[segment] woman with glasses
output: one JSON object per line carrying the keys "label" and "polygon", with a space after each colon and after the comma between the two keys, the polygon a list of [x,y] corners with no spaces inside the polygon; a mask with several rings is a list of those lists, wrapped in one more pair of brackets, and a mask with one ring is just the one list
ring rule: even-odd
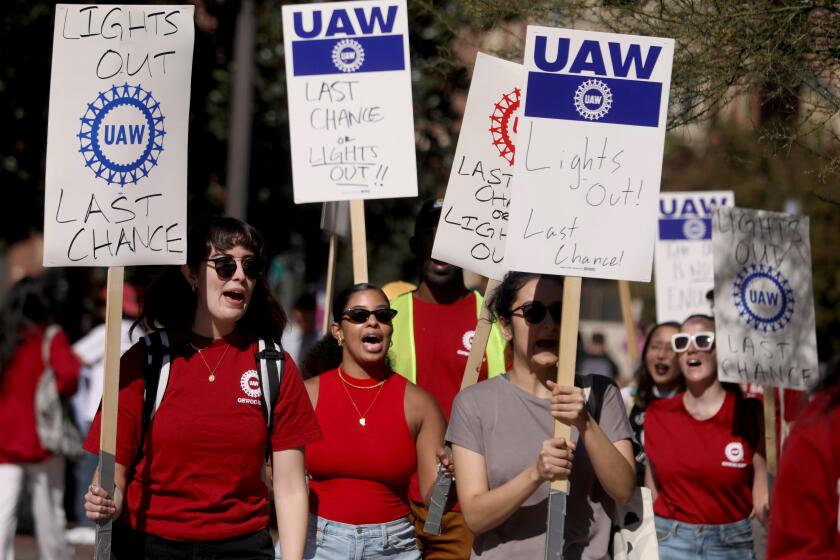
{"label": "woman with glasses", "polygon": [[390,370],[386,357],[393,331],[392,320],[396,314],[382,289],[362,282],[349,288],[335,298],[330,336],[341,349],[340,363],[335,368],[304,382],[325,438],[306,447],[306,466],[310,479],[310,521],[304,558],[323,560],[420,559],[414,527],[409,521],[408,487],[414,473],[418,471],[421,491],[428,505],[439,462],[449,463],[442,450],[446,422],[438,404],[430,394]]}
{"label": "woman with glasses", "polygon": [[764,455],[761,405],[759,401],[742,397],[738,385],[721,383],[718,379],[713,318],[702,315],[688,317],[671,341],[686,383],[686,391],[674,398],[654,401],[648,409],[644,423],[645,449],[649,460],[645,483],[653,491],[660,556],[663,560],[694,558],[734,559],[754,558],[752,530],[749,517],[755,515],[765,524],[769,511],[767,473]]}
{"label": "woman with glasses", "polygon": [[[490,305],[499,320],[502,332],[512,349],[512,366],[509,372],[461,391],[455,400],[447,436],[453,447],[458,496],[467,524],[476,536],[473,547],[473,559],[542,558],[545,552],[549,481],[568,475],[570,483],[565,522],[563,559],[607,558],[611,542],[611,517],[615,502],[627,503],[634,492],[635,472],[630,429],[620,393],[616,386],[607,380],[596,419],[588,410],[583,378],[575,377],[575,387],[556,386],[562,293],[562,278],[513,271],[506,275]],[[571,441],[553,437],[555,419],[572,426]]]}
{"label": "woman with glasses", "polygon": [[[277,520],[284,557],[301,559],[304,547],[308,510],[303,447],[322,437],[295,363],[286,354],[279,394],[271,410],[270,433],[263,407],[256,354],[262,341],[279,343],[287,316],[270,293],[264,274],[266,251],[262,236],[252,227],[234,218],[216,218],[197,224],[189,233],[185,266],[168,266],[147,290],[139,321],[150,331],[164,330],[169,340],[169,373],[162,400],[148,424],[144,425],[144,379],[161,373],[144,371],[152,355],[142,341],[130,349],[121,360],[115,483],[113,494],[98,486],[98,472],[85,498],[88,518],[98,522],[115,519],[112,543],[113,558],[273,558],[266,485],[263,478],[266,455],[270,449]],[[98,453],[101,417],[97,414],[85,445],[87,451]]]}

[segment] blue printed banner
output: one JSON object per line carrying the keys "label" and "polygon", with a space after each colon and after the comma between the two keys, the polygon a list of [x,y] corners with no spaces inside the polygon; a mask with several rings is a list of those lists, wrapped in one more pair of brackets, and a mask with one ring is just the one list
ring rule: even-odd
{"label": "blue printed banner", "polygon": [[384,35],[347,38],[298,41],[292,42],[292,50],[295,76],[306,76],[391,71],[400,71],[405,69],[403,35]]}
{"label": "blue printed banner", "polygon": [[711,218],[681,218],[677,219],[659,219],[659,240],[711,240],[712,225]]}
{"label": "blue printed banner", "polygon": [[656,82],[537,72],[531,71],[528,75],[525,117],[531,117],[652,127],[658,127],[663,84]]}

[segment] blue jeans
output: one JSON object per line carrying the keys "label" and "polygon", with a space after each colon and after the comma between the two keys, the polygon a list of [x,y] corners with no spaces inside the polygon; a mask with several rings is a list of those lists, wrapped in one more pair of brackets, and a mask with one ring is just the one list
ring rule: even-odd
{"label": "blue jeans", "polygon": [[304,559],[309,560],[420,560],[420,554],[417,547],[414,527],[409,522],[407,518],[403,518],[383,524],[353,525],[330,521],[323,518],[310,515]]}
{"label": "blue jeans", "polygon": [[746,519],[734,523],[701,525],[684,523],[656,516],[655,523],[660,556],[660,560],[755,560],[753,538],[750,520]]}

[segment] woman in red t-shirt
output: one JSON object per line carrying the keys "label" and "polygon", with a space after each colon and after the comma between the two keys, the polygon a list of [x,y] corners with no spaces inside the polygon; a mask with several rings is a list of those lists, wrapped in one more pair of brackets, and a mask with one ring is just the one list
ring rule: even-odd
{"label": "woman in red t-shirt", "polygon": [[645,483],[653,492],[661,560],[692,558],[710,558],[721,559],[754,558],[752,532],[749,517],[754,514],[765,523],[769,511],[766,463],[764,457],[761,404],[757,400],[744,398],[736,385],[723,384],[718,380],[713,318],[702,315],[695,315],[688,318],[672,338],[672,348],[678,353],[680,368],[685,378],[687,391],[671,399],[662,399],[651,403],[645,416],[644,431],[645,451],[649,459]]}
{"label": "woman in red t-shirt", "polygon": [[312,513],[304,558],[325,560],[340,558],[408,560],[420,558],[413,525],[409,523],[408,487],[414,472],[418,471],[421,491],[427,504],[437,470],[437,459],[447,462],[442,450],[446,422],[437,402],[429,393],[389,369],[386,357],[393,331],[392,320],[396,313],[380,288],[363,282],[345,290],[335,300],[330,335],[341,348],[341,362],[337,368],[307,380],[305,384],[325,438],[306,447],[306,467],[310,478],[310,509]]}
{"label": "woman in red t-shirt", "polygon": [[[188,236],[187,265],[168,267],[146,292],[140,319],[149,331],[165,329],[170,341],[169,375],[162,401],[145,429],[141,422],[144,399],[144,364],[147,352],[142,341],[130,349],[121,360],[114,499],[98,483],[98,472],[86,497],[87,516],[97,522],[115,518],[112,551],[113,558],[273,558],[266,485],[263,479],[266,447],[270,444],[276,512],[284,559],[302,558],[308,511],[302,447],[319,439],[321,434],[296,366],[287,354],[279,395],[274,406],[270,433],[265,419],[255,356],[261,338],[279,343],[287,318],[271,294],[264,276],[266,253],[262,237],[255,228],[233,218],[213,218],[194,226]],[[101,416],[97,414],[84,447],[90,452],[98,453]]]}

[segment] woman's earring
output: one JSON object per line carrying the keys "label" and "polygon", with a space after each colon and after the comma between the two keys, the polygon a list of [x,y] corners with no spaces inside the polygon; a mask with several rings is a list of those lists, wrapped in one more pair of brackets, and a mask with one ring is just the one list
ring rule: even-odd
{"label": "woman's earring", "polygon": [[343,347],[343,338],[338,338],[337,341],[339,347]]}

